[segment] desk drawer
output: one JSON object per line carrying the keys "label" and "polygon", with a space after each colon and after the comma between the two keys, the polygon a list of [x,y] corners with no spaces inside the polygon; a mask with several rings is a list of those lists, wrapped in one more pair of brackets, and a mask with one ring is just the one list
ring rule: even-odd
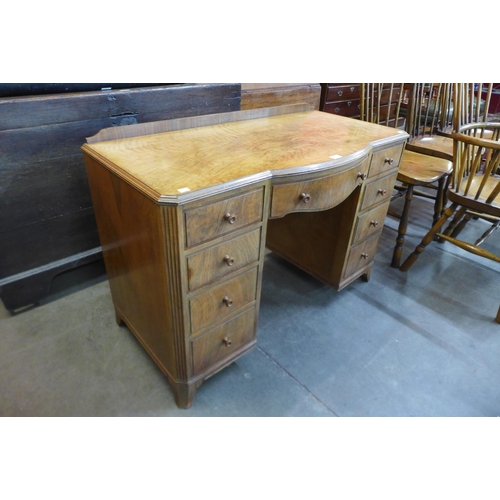
{"label": "desk drawer", "polygon": [[196,254],[191,255],[187,258],[189,290],[192,291],[219,278],[226,276],[245,266],[258,261],[259,257],[261,234],[261,228],[258,228],[237,238],[227,241]]}
{"label": "desk drawer", "polygon": [[272,192],[271,209],[271,218],[281,217],[291,212],[310,211],[326,210],[337,205],[346,199],[362,181],[361,175],[366,174],[367,170],[368,162],[365,161],[355,169],[351,169],[335,175],[309,181],[297,182],[278,185],[273,186]]}
{"label": "desk drawer", "polygon": [[383,226],[388,207],[388,202],[369,211],[358,217],[355,234],[353,241],[354,244],[364,239],[373,233],[380,230]]}
{"label": "desk drawer", "polygon": [[186,238],[186,243],[188,247],[201,243],[230,232],[250,224],[262,221],[263,207],[263,188],[202,207],[185,211]]}
{"label": "desk drawer", "polygon": [[361,210],[366,210],[382,202],[389,201],[393,190],[397,174],[393,173],[394,174],[370,182],[366,185],[362,203]]}
{"label": "desk drawer", "polygon": [[236,278],[225,282],[221,285],[191,300],[190,301],[191,332],[195,333],[203,328],[208,328],[222,322],[235,312],[256,299],[258,270],[255,268]]}
{"label": "desk drawer", "polygon": [[240,315],[217,328],[204,334],[191,342],[192,349],[193,369],[194,375],[208,368],[217,362],[232,356],[241,347],[255,339],[255,309],[251,308]]}
{"label": "desk drawer", "polygon": [[386,173],[398,168],[404,144],[382,150],[373,154],[372,157],[369,173],[369,177],[373,177],[379,174]]}
{"label": "desk drawer", "polygon": [[371,263],[374,259],[380,235],[382,229],[380,229],[368,239],[357,245],[351,248],[345,272],[343,277],[347,278]]}

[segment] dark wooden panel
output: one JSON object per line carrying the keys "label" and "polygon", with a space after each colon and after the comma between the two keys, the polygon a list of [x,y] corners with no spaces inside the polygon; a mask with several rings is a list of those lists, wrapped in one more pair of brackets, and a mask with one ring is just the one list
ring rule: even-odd
{"label": "dark wooden panel", "polygon": [[6,130],[54,124],[65,124],[69,122],[115,117],[118,122],[120,116],[142,114],[145,121],[150,121],[239,110],[241,99],[241,84],[184,84],[180,85],[140,89],[103,91],[72,94],[0,99],[0,130]]}
{"label": "dark wooden panel", "polygon": [[[1,297],[5,304],[16,304],[16,308],[22,306],[22,295],[32,300],[37,291],[44,294],[48,288],[47,281],[57,274],[59,265],[61,271],[85,261],[81,254],[99,246],[95,222],[83,157],[80,149],[86,138],[96,134],[102,128],[239,110],[241,102],[241,84],[179,84],[145,88],[6,98],[0,98],[0,273]],[[15,300],[9,300],[9,293],[16,295]]]}
{"label": "dark wooden panel", "polygon": [[76,154],[32,164],[11,164],[4,168],[0,169],[0,234],[10,229],[39,222],[44,220],[91,207],[92,205],[82,154]]}
{"label": "dark wooden panel", "polygon": [[100,246],[96,227],[93,206],[86,209],[59,217],[55,217],[32,224],[12,229],[0,234],[0,279],[59,260],[78,253]]}
{"label": "dark wooden panel", "polygon": [[162,85],[167,85],[164,83],[0,83],[0,97],[6,97],[27,96],[53,94],[73,93],[80,92],[99,91],[103,89],[128,89],[140,87],[156,87]]}

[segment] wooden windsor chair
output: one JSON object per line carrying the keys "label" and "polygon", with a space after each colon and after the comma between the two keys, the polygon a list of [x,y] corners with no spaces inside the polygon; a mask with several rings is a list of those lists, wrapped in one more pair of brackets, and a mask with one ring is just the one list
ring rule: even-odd
{"label": "wooden windsor chair", "polygon": [[431,156],[435,156],[452,162],[453,156],[453,142],[450,133],[457,124],[457,116],[454,112],[454,85],[449,83],[413,83],[408,85],[408,105],[402,108],[406,116],[406,123],[405,128],[410,137],[407,144],[406,149]]}
{"label": "wooden windsor chair", "polygon": [[[446,159],[433,155],[424,154],[409,150],[407,146],[402,156],[398,172],[396,189],[399,194],[393,198],[404,195],[405,199],[402,213],[397,217],[400,219],[396,241],[391,263],[392,267],[399,268],[401,260],[403,247],[408,225],[411,203],[415,193],[414,188],[418,186],[435,188],[436,192],[434,199],[434,221],[438,220],[443,211],[444,193],[446,181],[452,170],[452,159]],[[401,127],[404,123],[400,116],[403,99],[404,84],[384,83],[364,83],[362,87],[362,107],[361,118],[366,121],[388,126]],[[423,192],[422,195],[430,198],[432,195]],[[390,214],[395,215],[391,210]]]}
{"label": "wooden windsor chair", "polygon": [[[454,93],[454,105],[457,111],[454,128],[457,130],[462,126],[471,123],[488,122],[488,113],[493,87],[493,83],[484,84],[482,83],[456,83]],[[500,226],[500,219],[482,217],[469,211],[466,211],[460,222],[453,230],[453,236],[456,237],[469,221],[473,219],[481,218],[491,222],[491,225],[476,242],[477,246],[482,243]],[[476,131],[470,130],[468,135],[490,139],[492,138],[493,131],[490,129],[482,128]]]}
{"label": "wooden windsor chair", "polygon": [[[456,229],[461,223],[464,217],[468,213],[476,214],[479,218],[500,220],[500,176],[498,172],[500,165],[500,123],[489,123],[484,122],[462,125],[458,131],[452,134],[456,149],[454,164],[453,178],[448,191],[448,197],[451,203],[442,216],[424,237],[421,242],[400,267],[401,271],[407,272],[417,260],[419,256],[436,237],[440,238],[474,254],[500,263],[500,257],[481,247],[481,238],[474,243],[458,239]],[[444,232],[439,232],[448,219],[454,217]],[[500,307],[495,320],[500,323]],[[490,138],[484,138],[487,131]]]}
{"label": "wooden windsor chair", "polygon": [[[488,122],[488,113],[493,87],[493,83],[457,83],[455,86],[455,93],[456,97],[455,104],[458,110],[457,116],[458,118],[455,130],[457,130],[462,126],[471,123]],[[492,130],[481,130],[483,136],[488,137],[492,135]]]}

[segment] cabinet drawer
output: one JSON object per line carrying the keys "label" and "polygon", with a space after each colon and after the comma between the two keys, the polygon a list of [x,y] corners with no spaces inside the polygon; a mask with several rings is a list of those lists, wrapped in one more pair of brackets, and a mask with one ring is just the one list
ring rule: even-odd
{"label": "cabinet drawer", "polygon": [[192,291],[216,279],[224,277],[241,268],[247,265],[258,261],[259,257],[261,234],[261,229],[259,228],[237,238],[227,241],[196,254],[191,255],[187,258],[189,290]]}
{"label": "cabinet drawer", "polygon": [[388,148],[383,150],[375,153],[372,156],[369,173],[369,177],[373,177],[379,174],[389,172],[399,167],[402,151],[404,147],[404,144]]}
{"label": "cabinet drawer", "polygon": [[355,118],[360,116],[360,99],[354,99],[350,100],[337,102],[332,102],[326,103],[324,107],[324,111],[329,113],[336,114],[343,116]]}
{"label": "cabinet drawer", "polygon": [[213,326],[224,321],[238,310],[256,299],[258,271],[256,267],[250,271],[234,279],[225,282],[221,285],[189,301],[190,305],[191,330],[193,333],[205,328]]}
{"label": "cabinet drawer", "polygon": [[223,235],[247,225],[261,221],[263,212],[263,188],[202,207],[185,211],[186,238],[186,244],[189,247],[214,238]]}
{"label": "cabinet drawer", "polygon": [[208,368],[217,362],[230,357],[241,347],[255,339],[255,309],[251,308],[240,315],[217,328],[208,332],[200,337],[191,341],[193,365],[194,375]]}
{"label": "cabinet drawer", "polygon": [[334,207],[346,199],[362,181],[360,174],[366,174],[369,161],[365,161],[355,169],[351,169],[338,174],[323,178],[314,180],[274,185],[272,191],[271,212],[271,218],[281,217],[291,212],[324,210]]}
{"label": "cabinet drawer", "polygon": [[357,84],[353,84],[337,85],[333,86],[329,85],[327,91],[326,98],[326,102],[337,101],[343,101],[351,99],[360,99],[360,87],[359,83]]}
{"label": "cabinet drawer", "polygon": [[393,190],[397,174],[393,174],[370,182],[366,185],[361,208],[361,210],[366,210],[382,202],[389,201]]}
{"label": "cabinet drawer", "polygon": [[358,217],[353,243],[357,243],[382,228],[388,208],[388,202],[369,211]]}
{"label": "cabinet drawer", "polygon": [[375,256],[376,251],[381,231],[380,229],[368,239],[351,248],[344,276],[344,278],[347,278],[359,271],[372,262]]}

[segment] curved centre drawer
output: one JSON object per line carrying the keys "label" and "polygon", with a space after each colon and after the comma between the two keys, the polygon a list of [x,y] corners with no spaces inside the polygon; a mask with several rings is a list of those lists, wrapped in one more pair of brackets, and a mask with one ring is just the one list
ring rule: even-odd
{"label": "curved centre drawer", "polygon": [[368,161],[366,160],[359,165],[346,171],[326,177],[310,180],[273,185],[272,189],[271,210],[271,218],[275,218],[282,217],[290,212],[326,210],[334,207],[344,201],[354,190],[358,186],[362,183],[368,170]]}
{"label": "curved centre drawer", "polygon": [[259,257],[261,234],[261,227],[254,230],[241,236],[207,249],[203,251],[192,255],[187,258],[189,291],[192,291],[214,280],[228,275],[238,269],[250,264],[258,261]]}

